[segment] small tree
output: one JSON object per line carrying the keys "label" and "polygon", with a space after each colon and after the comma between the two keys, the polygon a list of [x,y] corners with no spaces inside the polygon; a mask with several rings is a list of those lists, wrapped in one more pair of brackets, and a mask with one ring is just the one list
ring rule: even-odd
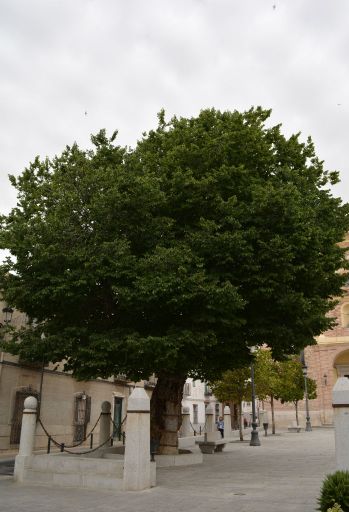
{"label": "small tree", "polygon": [[224,373],[221,380],[211,383],[212,390],[217,399],[222,402],[233,402],[238,404],[238,417],[240,440],[243,441],[242,412],[242,400],[250,400],[251,392],[250,371],[249,367],[244,367],[233,370],[229,370]]}
{"label": "small tree", "polygon": [[274,398],[279,382],[278,363],[274,361],[270,350],[266,349],[259,349],[255,354],[255,381],[256,393],[261,402],[269,399],[271,407],[272,423],[272,433],[275,434]]}
{"label": "small tree", "polygon": [[[279,380],[276,391],[275,396],[278,399],[283,403],[293,403],[295,407],[297,425],[299,424],[298,411],[298,402],[304,398],[305,394],[304,378],[301,363],[296,359],[288,359],[290,360],[279,362]],[[316,389],[316,382],[307,376],[308,398],[313,399],[317,398]]]}

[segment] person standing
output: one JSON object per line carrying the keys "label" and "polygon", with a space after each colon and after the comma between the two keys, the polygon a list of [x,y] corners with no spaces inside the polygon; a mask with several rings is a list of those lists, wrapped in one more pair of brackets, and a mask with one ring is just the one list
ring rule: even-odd
{"label": "person standing", "polygon": [[216,424],[217,424],[217,428],[220,432],[221,433],[221,437],[224,438],[224,421],[222,416],[220,416]]}

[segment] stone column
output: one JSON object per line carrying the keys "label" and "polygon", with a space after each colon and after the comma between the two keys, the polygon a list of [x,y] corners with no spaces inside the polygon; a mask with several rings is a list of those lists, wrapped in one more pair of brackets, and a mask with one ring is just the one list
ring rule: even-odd
{"label": "stone column", "polygon": [[135,491],[146,489],[151,487],[150,454],[150,400],[145,390],[141,388],[136,387],[130,396],[128,402],[126,433],[125,455],[124,462],[124,473],[123,482],[124,490]]}
{"label": "stone column", "polygon": [[37,407],[38,403],[36,397],[30,396],[24,400],[24,409],[23,413],[21,431],[19,451],[15,460],[14,479],[19,482],[23,482],[26,468],[28,467],[34,449],[37,413]]}
{"label": "stone column", "polygon": [[99,443],[100,445],[107,442],[107,441],[110,437],[111,433],[111,403],[108,401],[104,401],[101,405],[100,429],[99,434]]}
{"label": "stone column", "polygon": [[230,408],[229,406],[225,406],[224,409],[224,437],[226,438],[230,438],[232,437],[231,418]]}
{"label": "stone column", "polygon": [[336,463],[337,469],[344,470],[349,470],[349,445],[348,441],[349,421],[349,379],[345,377],[341,377],[337,381],[333,389],[333,398],[332,402],[333,408],[333,415],[335,431],[335,445]]}
{"label": "stone column", "polygon": [[183,407],[182,410],[182,418],[181,433],[182,437],[186,437],[193,436],[194,432],[190,424],[190,411],[189,407]]}
{"label": "stone column", "polygon": [[210,442],[216,441],[218,438],[218,434],[220,438],[220,435],[218,431],[217,432],[217,427],[215,421],[215,410],[213,404],[209,404],[206,409],[206,430],[205,441]]}

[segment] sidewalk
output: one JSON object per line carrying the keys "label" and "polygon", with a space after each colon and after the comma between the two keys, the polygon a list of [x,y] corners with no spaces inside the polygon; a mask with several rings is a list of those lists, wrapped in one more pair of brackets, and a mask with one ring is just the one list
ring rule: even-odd
{"label": "sidewalk", "polygon": [[334,431],[330,429],[319,429],[311,432],[293,433],[284,433],[280,435],[264,437],[260,434],[261,447],[250,447],[248,442],[234,442],[227,445],[224,452],[205,456],[203,465],[182,467],[160,468],[157,473],[157,487],[143,492],[100,492],[21,485],[15,484],[8,476],[0,480],[0,512],[9,512],[108,512],[237,512],[314,512],[322,480],[325,475],[335,470],[334,455]]}

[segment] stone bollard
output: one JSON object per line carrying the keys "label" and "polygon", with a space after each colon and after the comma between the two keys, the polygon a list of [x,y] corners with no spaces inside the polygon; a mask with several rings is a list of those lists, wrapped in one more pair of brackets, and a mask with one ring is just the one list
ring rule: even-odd
{"label": "stone bollard", "polygon": [[332,402],[333,408],[333,415],[335,431],[335,445],[336,463],[337,469],[344,470],[349,470],[349,445],[348,441],[349,421],[349,379],[345,377],[341,377],[337,381],[333,389],[333,398]]}
{"label": "stone bollard", "polygon": [[189,407],[183,407],[182,410],[182,416],[181,435],[182,437],[186,437],[193,436],[194,432],[190,424],[190,411]]}
{"label": "stone bollard", "polygon": [[130,396],[128,402],[125,451],[124,464],[124,472],[123,483],[124,489],[129,491],[134,490],[136,491],[146,489],[151,487],[152,480],[151,475],[150,450],[150,400],[146,392],[143,388],[136,387]]}
{"label": "stone bollard", "polygon": [[106,444],[108,439],[110,438],[111,432],[111,403],[108,401],[103,401],[101,405],[100,429],[99,434],[99,443],[100,445],[104,443]]}
{"label": "stone bollard", "polygon": [[217,427],[215,421],[215,410],[213,405],[209,404],[206,409],[206,426],[205,441],[210,442],[218,441],[217,440],[220,436],[219,432],[217,431]]}
{"label": "stone bollard", "polygon": [[229,406],[225,406],[224,409],[224,437],[227,438],[231,438],[232,436],[231,419],[230,408]]}
{"label": "stone bollard", "polygon": [[21,431],[19,451],[15,459],[14,480],[19,482],[23,482],[26,468],[28,467],[34,449],[38,402],[36,398],[31,395],[24,400],[24,409],[23,413]]}

